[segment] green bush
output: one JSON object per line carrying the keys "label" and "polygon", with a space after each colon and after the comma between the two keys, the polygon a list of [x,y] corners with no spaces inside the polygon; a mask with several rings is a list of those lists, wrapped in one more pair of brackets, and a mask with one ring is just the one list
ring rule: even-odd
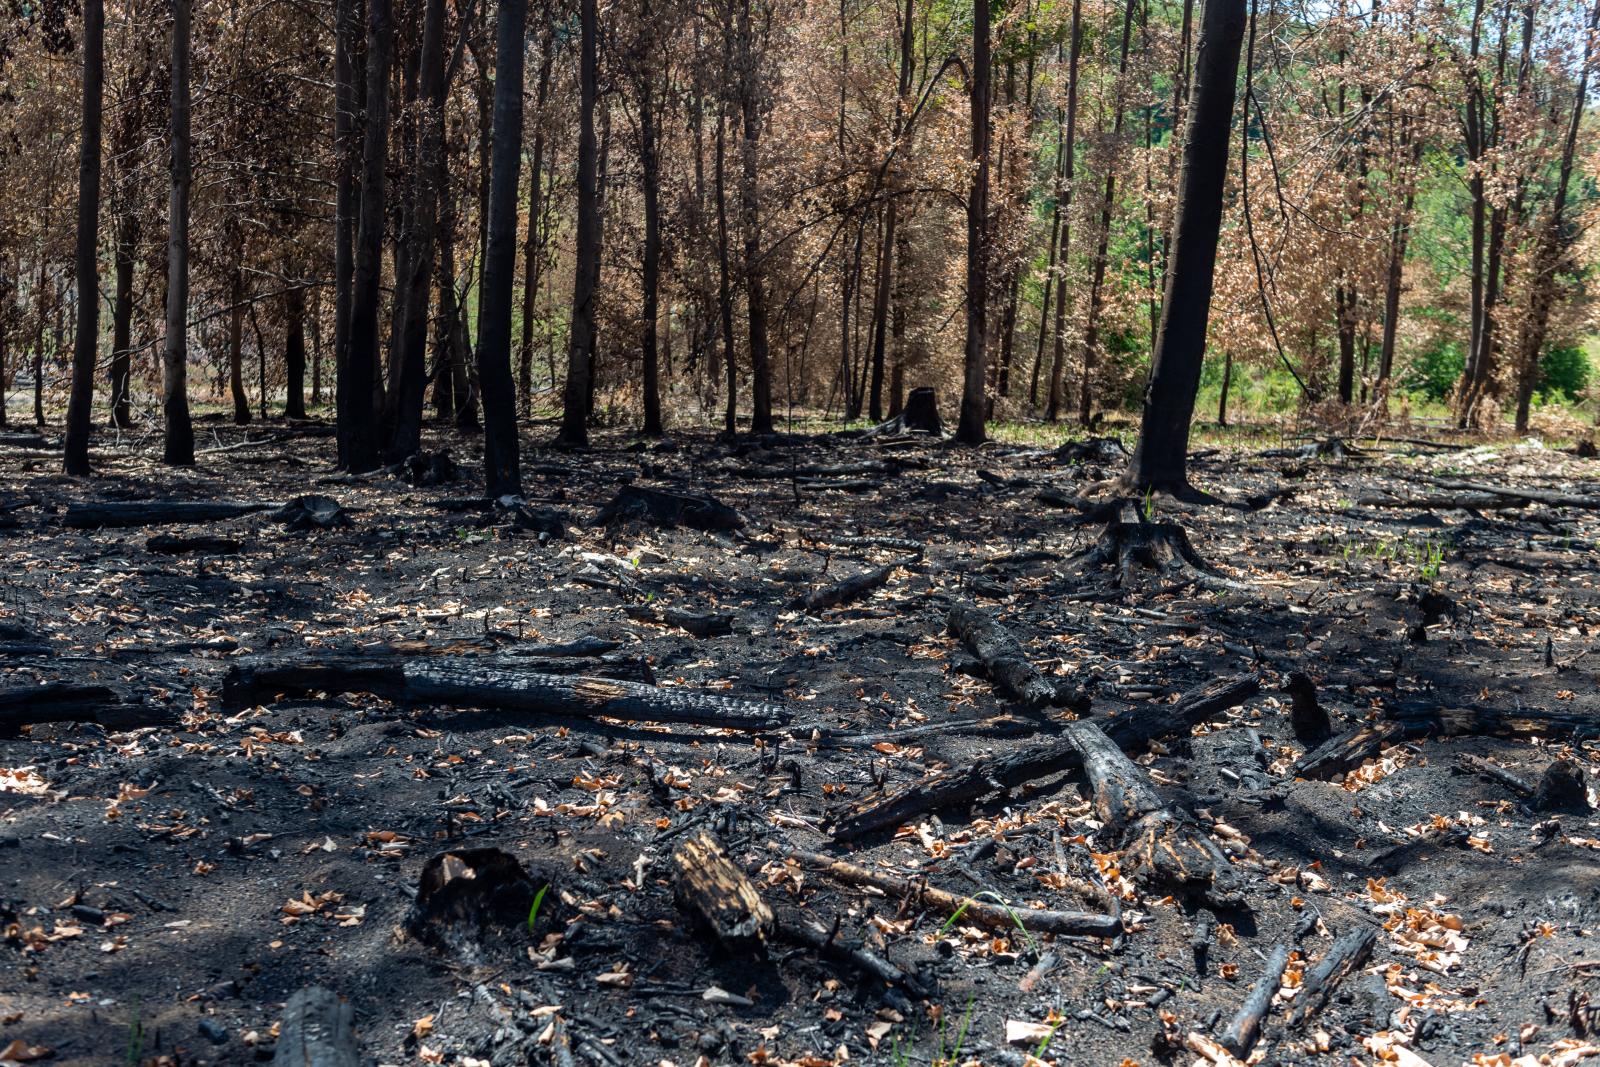
{"label": "green bush", "polygon": [[1589,383],[1592,369],[1586,352],[1575,344],[1548,348],[1541,361],[1538,390],[1554,398],[1563,398],[1569,402],[1578,402]]}
{"label": "green bush", "polygon": [[1401,388],[1408,392],[1423,395],[1432,400],[1441,401],[1450,396],[1460,378],[1465,366],[1465,351],[1461,341],[1441,339],[1414,354],[1401,377]]}

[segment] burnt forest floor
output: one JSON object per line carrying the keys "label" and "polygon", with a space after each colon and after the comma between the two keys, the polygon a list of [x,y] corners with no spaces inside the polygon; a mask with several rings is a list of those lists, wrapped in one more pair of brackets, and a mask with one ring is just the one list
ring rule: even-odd
{"label": "burnt forest floor", "polygon": [[[335,473],[325,426],[212,427],[195,470],[162,468],[157,440],[99,446],[94,480],[67,480],[49,449],[0,446],[0,685],[10,692],[52,681],[114,685],[168,717],[159,725],[41,722],[0,743],[0,1062],[50,1050],[49,1064],[234,1064],[269,1059],[285,1000],[314,981],[351,1001],[367,1064],[718,1064],[1195,1062],[1184,1040],[1221,1031],[1278,945],[1295,951],[1254,1056],[1281,1063],[1569,1063],[1585,1057],[1600,958],[1600,828],[1586,811],[1550,815],[1503,781],[1461,768],[1471,755],[1533,783],[1559,756],[1597,762],[1583,737],[1410,736],[1333,781],[1296,778],[1285,679],[1303,671],[1338,729],[1397,705],[1596,715],[1599,512],[1571,501],[1486,509],[1373,505],[1388,498],[1447,495],[1450,479],[1600,498],[1594,461],[1530,444],[1381,444],[1347,456],[1229,444],[1192,462],[1195,483],[1255,510],[1139,502],[1161,521],[1182,523],[1197,551],[1231,583],[1139,583],[1070,558],[1102,530],[1060,506],[1118,468],[1116,453],[826,434],[735,445],[693,434],[661,446],[605,433],[586,454],[524,447],[524,484],[534,520],[466,506],[480,489],[477,439],[429,437],[461,461],[462,480],[433,487]],[[1076,774],[1049,776],[842,846],[829,837],[830,816],[934,772],[1042,744],[1074,711],[1019,708],[1000,694],[945,624],[960,603],[987,610],[1021,642],[1034,666],[1089,693],[1095,718],[1161,702],[1220,675],[1257,674],[1261,692],[1208,724],[1134,754],[1166,799],[1193,813],[1243,876],[1245,907],[1210,912],[1124,871]],[[589,639],[593,670],[780,705],[794,720],[767,734],[397,704],[356,692],[224,706],[223,673],[246,657],[453,656],[513,664],[518,650]],[[672,849],[697,828],[714,829],[784,922],[813,922],[914,977],[920,997],[801,944],[775,941],[765,960],[734,957],[686,919],[673,895]],[[442,950],[405,933],[421,867],[431,854],[495,846],[554,878],[549,921]],[[1107,891],[1120,899],[1126,933],[1115,941],[983,928],[895,894],[849,885],[781,851],[794,846],[981,899],[1073,910]],[[312,492],[348,508],[349,526],[295,531],[265,512],[191,527],[69,529],[69,504],[129,500],[285,500]],[[594,518],[628,483],[712,494],[746,519],[732,533]],[[1297,985],[1341,933],[1373,929],[1373,952],[1308,1023],[1287,1023]],[[901,560],[882,587],[834,609],[795,607],[808,591]],[[236,537],[238,553],[159,554],[146,546],[157,533]],[[649,617],[660,608],[732,616],[732,633],[701,638]]]}

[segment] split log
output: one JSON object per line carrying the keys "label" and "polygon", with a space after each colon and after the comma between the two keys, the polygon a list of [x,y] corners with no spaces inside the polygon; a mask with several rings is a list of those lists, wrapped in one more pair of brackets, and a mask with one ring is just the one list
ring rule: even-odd
{"label": "split log", "polygon": [[885,585],[896,570],[916,562],[916,557],[907,557],[884,566],[860,573],[833,584],[816,589],[793,602],[791,606],[809,611],[819,611],[848,604]]}
{"label": "split log", "polygon": [[623,487],[612,500],[601,509],[595,520],[595,525],[608,525],[621,522],[640,521],[663,526],[685,525],[705,530],[728,531],[741,528],[745,522],[739,512],[708,495],[687,493],[632,485]]}
{"label": "split log", "polygon": [[839,924],[837,918],[831,931],[806,921],[794,922],[780,920],[775,927],[775,933],[779,938],[810,948],[823,956],[846,964],[889,985],[898,987],[917,997],[926,997],[929,991],[921,982],[888,960],[863,947],[846,944],[839,939]]}
{"label": "split log", "polygon": [[285,1006],[273,1059],[273,1067],[360,1067],[360,1058],[355,1036],[353,1006],[325,988],[307,985],[293,994]]}
{"label": "split log", "polygon": [[63,521],[67,527],[76,529],[119,528],[164,525],[209,523],[274,509],[281,505],[267,502],[221,501],[102,501],[69,504]]}
{"label": "split log", "polygon": [[135,699],[122,689],[106,685],[49,682],[41,685],[0,688],[0,738],[18,736],[22,726],[53,722],[94,722],[114,731],[169,724],[177,719],[170,707]]}
{"label": "split log", "polygon": [[734,615],[698,613],[662,605],[624,605],[624,613],[634,620],[679,628],[696,637],[704,638],[732,634]]}
{"label": "split log", "polygon": [[749,878],[731,860],[720,842],[708,831],[702,830],[685,839],[673,853],[675,897],[679,905],[734,955],[764,958],[774,925],[773,913]]}
{"label": "split log", "polygon": [[155,553],[169,555],[196,553],[207,555],[227,555],[239,553],[242,543],[236,538],[212,535],[185,536],[162,534],[150,537],[146,542],[146,550]]}
{"label": "split log", "polygon": [[784,849],[772,843],[772,848],[788,858],[795,859],[841,882],[875,888],[902,899],[909,899],[947,916],[958,914],[979,926],[1002,932],[1016,930],[1020,924],[1026,934],[1043,933],[1109,938],[1122,933],[1120,916],[1087,912],[1005,906],[935,888],[923,881],[870,870],[843,860],[799,849]]}
{"label": "split log", "polygon": [[323,659],[249,658],[234,662],[224,678],[223,701],[228,707],[239,708],[285,696],[301,697],[314,693],[367,692],[399,703],[464,706],[524,714],[691,724],[754,731],[771,730],[788,722],[792,715],[783,708],[702,691],[664,688],[610,678],[558,675],[472,662],[468,657],[444,657],[396,662],[392,657]]}
{"label": "split log", "polygon": [[[1029,708],[1036,708],[1058,702],[1057,686],[1029,662],[1021,646],[1006,628],[984,611],[969,605],[956,605],[947,615],[947,627],[983,665],[990,679],[1004,694]],[[1079,693],[1071,703],[1085,703]]]}
{"label": "split log", "polygon": [[[1069,738],[1057,738],[1005,757],[979,759],[964,767],[934,774],[888,795],[863,803],[841,816],[829,830],[835,841],[846,841],[886,829],[895,828],[928,811],[973,803],[984,796],[1082,766],[1079,751]],[[1193,727],[1258,694],[1261,682],[1253,674],[1216,678],[1183,694],[1176,703],[1169,705],[1145,704],[1117,716],[1096,718],[1107,736],[1124,749],[1136,750],[1169,733],[1188,733]]]}
{"label": "split log", "polygon": [[1363,966],[1372,949],[1376,936],[1372,927],[1356,927],[1338,938],[1323,957],[1304,976],[1300,990],[1292,1004],[1287,1019],[1287,1025],[1298,1028],[1324,1007],[1343,978]]}
{"label": "split log", "polygon": [[1289,946],[1280,944],[1270,954],[1261,975],[1254,984],[1238,1010],[1220,1036],[1220,1043],[1231,1053],[1241,1059],[1247,1059],[1260,1034],[1263,1021],[1270,1010],[1272,999],[1278,990],[1289,959]]}
{"label": "split log", "polygon": [[1236,872],[1220,849],[1184,811],[1163,801],[1146,774],[1090,719],[1067,724],[1066,737],[1076,747],[1091,788],[1097,815],[1124,849],[1130,870],[1143,880],[1165,890],[1197,894],[1215,907],[1233,907],[1244,903]]}

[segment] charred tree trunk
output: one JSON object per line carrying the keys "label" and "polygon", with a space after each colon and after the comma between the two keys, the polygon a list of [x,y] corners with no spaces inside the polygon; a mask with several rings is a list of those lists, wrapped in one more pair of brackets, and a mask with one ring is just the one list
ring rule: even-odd
{"label": "charred tree trunk", "polygon": [[540,227],[544,212],[541,196],[544,169],[545,139],[544,113],[549,94],[554,35],[547,27],[541,38],[541,57],[536,98],[528,209],[529,218],[524,250],[524,264],[519,379],[524,417],[532,417],[532,400],[533,328],[542,262],[543,247]]}
{"label": "charred tree trunk", "polygon": [[345,468],[357,473],[373,470],[379,465],[378,428],[374,400],[378,371],[379,332],[387,145],[389,78],[393,47],[391,0],[368,0],[368,40],[365,61],[367,80],[359,218],[351,303],[349,351],[341,371],[338,393],[338,423],[341,457]]}
{"label": "charred tree trunk", "polygon": [[[115,291],[113,307],[113,334],[110,376],[111,400],[111,424],[119,430],[132,427],[131,409],[131,329],[133,309],[133,280],[138,232],[136,215],[129,209],[118,215],[115,257]],[[4,371],[0,367],[0,392],[4,391]]]}
{"label": "charred tree trunk", "polygon": [[741,149],[741,210],[744,241],[744,271],[751,371],[752,401],[751,433],[757,435],[773,433],[765,272],[760,245],[760,208],[758,174],[758,147],[761,134],[762,110],[757,94],[756,52],[750,0],[743,0],[739,9],[738,24],[740,72],[739,87],[743,129]]}
{"label": "charred tree trunk", "polygon": [[194,465],[194,438],[187,397],[187,329],[189,294],[189,204],[192,173],[190,154],[190,51],[191,11],[190,0],[173,0],[170,137],[171,141],[171,175],[169,204],[168,275],[163,363],[164,462],[170,465]]}
{"label": "charred tree trunk", "polygon": [[580,0],[581,25],[580,90],[580,126],[577,167],[578,198],[574,285],[568,348],[568,365],[563,397],[563,418],[557,442],[565,447],[587,447],[589,400],[593,380],[596,340],[595,306],[599,277],[601,226],[598,180],[598,149],[595,127],[595,109],[598,92],[597,36],[599,31],[596,0]]}
{"label": "charred tree trunk", "polygon": [[[661,248],[659,206],[660,176],[655,95],[649,73],[641,78],[639,110],[641,180],[644,214],[644,235],[642,272],[641,347],[644,415],[643,434],[649,437],[661,437],[664,432],[662,417],[659,375],[658,332]],[[648,3],[645,8],[646,19],[649,11]]]}
{"label": "charred tree trunk", "polygon": [[303,419],[307,417],[304,396],[304,384],[306,364],[306,293],[305,287],[297,287],[289,290],[285,297],[286,337],[285,345],[286,391],[284,418]]}
{"label": "charred tree trunk", "polygon": [[[361,20],[357,7],[358,0],[335,0],[335,107],[333,148],[335,163],[334,276],[334,309],[333,342],[336,383],[336,403],[341,413],[348,400],[345,394],[346,372],[349,351],[357,196],[356,184],[360,145],[357,135],[358,90],[354,54],[358,50]],[[339,441],[339,464],[348,467],[345,436],[341,433]],[[318,380],[313,388],[313,402],[321,402]]]}
{"label": "charred tree trunk", "polygon": [[418,78],[420,109],[414,188],[405,241],[409,249],[403,258],[407,275],[396,280],[401,289],[395,296],[403,305],[401,332],[398,339],[399,377],[393,387],[395,420],[388,448],[390,461],[400,461],[419,451],[427,378],[427,331],[430,291],[434,268],[439,195],[443,183],[446,85],[444,35],[445,13],[444,0],[426,0]]}
{"label": "charred tree trunk", "polygon": [[230,294],[228,344],[230,390],[233,407],[233,420],[236,425],[246,425],[252,420],[248,398],[243,383],[243,320],[246,310],[246,299],[242,268],[235,267]]}
{"label": "charred tree trunk", "polygon": [[1066,307],[1067,285],[1065,268],[1068,263],[1071,246],[1071,213],[1075,163],[1078,74],[1082,37],[1081,0],[1074,0],[1071,22],[1065,133],[1064,138],[1065,154],[1060,170],[1058,196],[1061,202],[1061,233],[1058,261],[1062,266],[1054,322],[1054,344],[1046,416],[1052,423],[1059,419],[1064,400],[1064,374],[1066,355]]}
{"label": "charred tree trunk", "polygon": [[719,294],[719,313],[727,376],[725,431],[730,437],[737,432],[737,364],[735,348],[733,318],[733,300],[731,288],[731,261],[727,215],[726,176],[726,134],[728,118],[725,108],[719,115],[715,149],[714,196],[717,215]]}
{"label": "charred tree trunk", "polygon": [[1162,324],[1147,386],[1139,440],[1122,481],[1132,491],[1188,492],[1186,464],[1190,425],[1203,360],[1220,226],[1237,75],[1246,17],[1245,0],[1210,0],[1203,10],[1185,143],[1170,271],[1163,303]]}
{"label": "charred tree trunk", "polygon": [[99,307],[98,240],[103,109],[104,29],[103,0],[83,0],[83,68],[80,155],[75,262],[77,293],[77,323],[64,452],[66,474],[86,477],[90,472],[88,445],[92,422],[93,389],[98,341]]}
{"label": "charred tree trunk", "polygon": [[985,441],[985,381],[987,338],[988,173],[989,169],[990,14],[988,0],[975,0],[973,7],[973,51],[969,90],[971,155],[975,166],[967,198],[966,332],[963,387],[956,441],[973,446]]}

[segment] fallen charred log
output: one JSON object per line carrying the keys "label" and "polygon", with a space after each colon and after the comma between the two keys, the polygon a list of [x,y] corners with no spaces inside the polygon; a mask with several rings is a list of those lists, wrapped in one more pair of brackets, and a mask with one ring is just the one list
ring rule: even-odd
{"label": "fallen charred log", "polygon": [[285,1005],[272,1062],[274,1067],[358,1067],[361,1061],[355,1035],[353,1006],[327,989],[317,986],[307,986],[296,991]]}
{"label": "fallen charred log", "polygon": [[116,528],[217,522],[278,508],[278,504],[266,502],[226,501],[102,501],[69,504],[63,521],[66,526],[77,529]]}
{"label": "fallen charred log", "polygon": [[687,493],[633,485],[623,487],[611,501],[604,506],[596,517],[595,525],[604,525],[634,521],[664,526],[685,525],[705,530],[729,531],[741,528],[745,522],[739,512],[708,495]]}
{"label": "fallen charred log", "polygon": [[836,583],[816,589],[793,602],[792,606],[809,611],[819,611],[851,603],[884,586],[896,570],[916,562],[916,557],[909,557],[878,568],[859,573]]}
{"label": "fallen charred log", "polygon": [[672,854],[675,896],[680,907],[734,955],[764,957],[773,931],[774,915],[746,874],[733,863],[720,841],[709,832],[702,830],[685,839]]}
{"label": "fallen charred log", "polygon": [[282,696],[302,697],[315,693],[367,692],[399,703],[465,706],[512,713],[690,724],[754,731],[771,730],[790,721],[790,713],[783,708],[696,690],[661,688],[629,681],[583,675],[557,675],[505,666],[476,663],[467,657],[442,657],[404,661],[385,657],[322,659],[245,659],[232,664],[223,682],[223,704],[236,708],[270,701]]}
{"label": "fallen charred log", "polygon": [[1021,646],[1009,631],[987,613],[970,605],[956,605],[947,615],[947,627],[982,664],[989,678],[1005,695],[1029,708],[1058,704],[1086,707],[1089,702],[1076,687],[1062,687],[1046,677],[1029,662]]}
{"label": "fallen charred log", "polygon": [[170,724],[176,720],[176,714],[166,706],[137,699],[121,688],[106,685],[51,682],[40,685],[0,688],[0,737],[16,737],[23,726],[54,722],[93,722],[112,730],[123,730]]}

